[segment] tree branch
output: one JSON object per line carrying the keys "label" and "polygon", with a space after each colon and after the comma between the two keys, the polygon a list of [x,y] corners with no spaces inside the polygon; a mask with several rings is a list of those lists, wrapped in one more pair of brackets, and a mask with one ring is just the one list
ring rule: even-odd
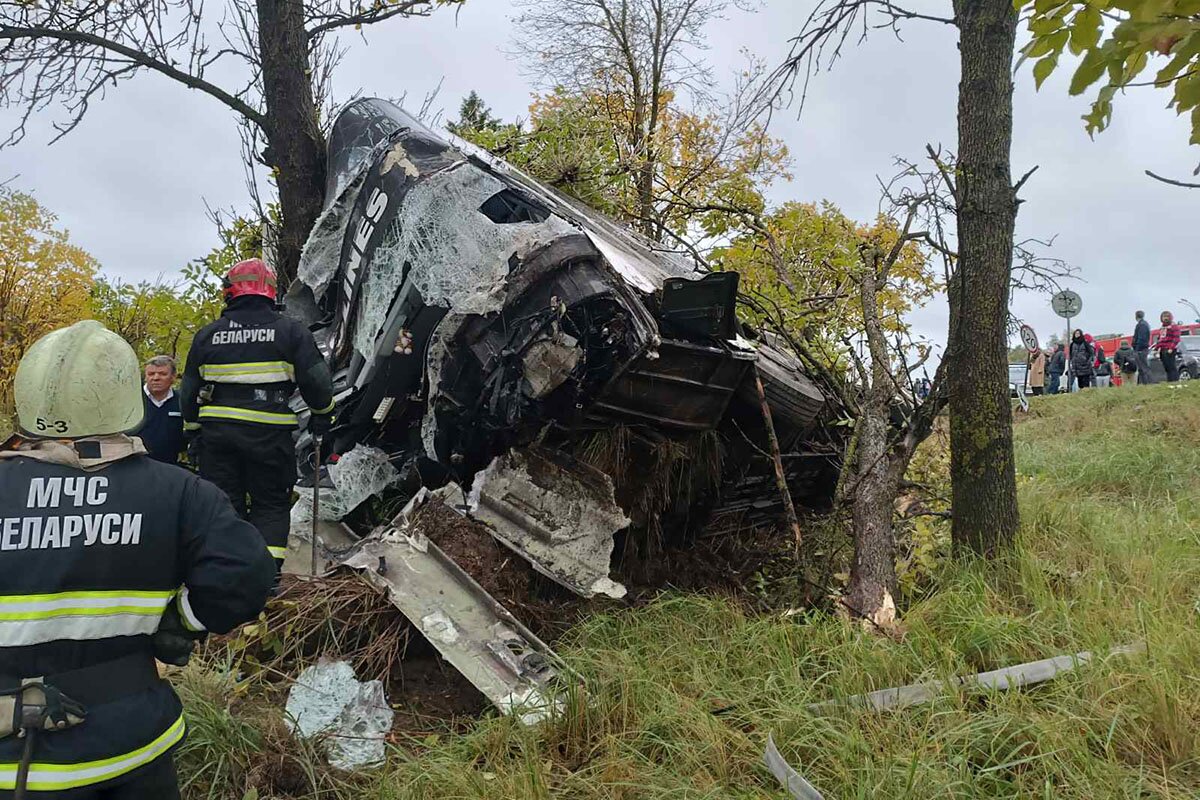
{"label": "tree branch", "polygon": [[[865,38],[870,29],[891,28],[898,33],[898,26],[902,21],[916,20],[956,25],[956,18],[924,14],[897,5],[890,0],[821,0],[809,15],[800,33],[792,39],[792,49],[783,64],[775,70],[771,80],[773,99],[778,100],[782,94],[793,87],[798,77],[803,74],[804,84],[801,91],[800,106],[802,111],[807,93],[808,81],[814,73],[830,65],[840,57],[843,46],[858,22],[863,23],[860,41]],[[870,24],[869,19],[872,12],[883,17],[883,24]]]}
{"label": "tree branch", "polygon": [[1029,178],[1036,172],[1040,165],[1036,165],[1029,170],[1018,180],[1013,189],[1014,196],[1019,193],[1020,190]]}
{"label": "tree branch", "polygon": [[15,27],[5,26],[0,28],[0,40],[12,41],[50,39],[94,46],[119,55],[138,65],[160,73],[180,83],[209,95],[261,127],[265,125],[265,116],[235,96],[206,81],[147,55],[139,50],[99,36],[81,31],[34,27]]}
{"label": "tree branch", "polygon": [[892,249],[883,260],[877,279],[880,284],[885,284],[893,267],[903,251],[905,245],[912,241],[928,237],[928,232],[924,231],[910,233],[913,224],[920,210],[921,204],[925,202],[927,198],[920,197],[911,199],[906,217],[902,225],[900,233]]}
{"label": "tree branch", "polygon": [[[332,15],[325,21],[314,26],[307,31],[307,36],[310,42],[331,31],[346,27],[372,25],[397,16],[426,16],[432,10],[430,0],[408,0],[391,7],[374,8],[357,14]],[[415,10],[422,6],[426,7],[424,11]]]}
{"label": "tree branch", "polygon": [[1185,182],[1167,178],[1156,174],[1149,170],[1145,170],[1145,174],[1150,177],[1161,182],[1172,185],[1185,188],[1200,188],[1200,184]]}
{"label": "tree branch", "polygon": [[931,144],[927,143],[926,150],[930,158],[938,169],[957,205],[959,199],[957,187],[945,167],[940,156],[940,151],[935,151]]}

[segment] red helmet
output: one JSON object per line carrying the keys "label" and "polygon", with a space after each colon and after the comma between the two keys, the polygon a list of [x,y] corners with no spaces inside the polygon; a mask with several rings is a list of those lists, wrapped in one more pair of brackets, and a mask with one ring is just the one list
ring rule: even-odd
{"label": "red helmet", "polygon": [[267,297],[273,301],[277,299],[276,276],[262,260],[257,258],[242,261],[233,266],[223,280],[223,290],[226,302],[240,296],[254,295]]}

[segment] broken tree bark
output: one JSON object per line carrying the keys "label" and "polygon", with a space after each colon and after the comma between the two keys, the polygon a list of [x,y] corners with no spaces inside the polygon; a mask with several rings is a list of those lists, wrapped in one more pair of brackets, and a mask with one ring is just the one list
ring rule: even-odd
{"label": "broken tree bark", "polygon": [[761,405],[762,416],[767,433],[775,474],[776,482],[784,508],[786,520],[793,534],[795,556],[799,558],[802,542],[802,532],[798,519],[782,462],[782,456],[770,408],[757,366],[754,367],[754,374],[756,389]]}
{"label": "broken tree bark", "polygon": [[898,490],[898,480],[893,462],[895,456],[888,453],[888,422],[886,418],[869,414],[858,423],[864,428],[859,454],[857,482],[853,495],[853,521],[854,555],[845,601],[857,613],[878,627],[885,628],[895,623],[897,581],[895,565],[896,551],[893,517],[895,500]]}

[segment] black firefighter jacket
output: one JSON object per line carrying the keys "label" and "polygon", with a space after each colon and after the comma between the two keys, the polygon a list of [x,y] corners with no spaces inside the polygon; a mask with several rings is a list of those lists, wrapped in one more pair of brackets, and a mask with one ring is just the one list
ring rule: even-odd
{"label": "black firefighter jacket", "polygon": [[[327,414],[333,410],[332,383],[329,370],[310,333],[299,321],[280,315],[266,297],[246,296],[233,299],[217,320],[201,329],[193,339],[182,381],[181,400],[185,428],[195,430],[206,420],[272,426],[288,431],[297,425],[296,417],[287,404],[297,387],[313,414]],[[201,405],[198,401],[199,391],[205,384],[213,386],[211,399]]]}
{"label": "black firefighter jacket", "polygon": [[[88,471],[61,463],[48,463],[23,456],[0,459],[0,673],[21,677],[51,675],[92,666],[140,652],[152,659],[152,637],[168,604],[174,604],[186,627],[223,633],[256,616],[262,608],[275,575],[273,561],[256,529],[236,516],[226,496],[218,488],[183,469],[136,453]],[[79,726],[38,736],[28,787],[35,794],[104,783],[152,761],[182,741],[185,730],[181,703],[167,682],[88,709],[88,718]],[[0,789],[13,789],[23,740],[12,735],[0,740]]]}

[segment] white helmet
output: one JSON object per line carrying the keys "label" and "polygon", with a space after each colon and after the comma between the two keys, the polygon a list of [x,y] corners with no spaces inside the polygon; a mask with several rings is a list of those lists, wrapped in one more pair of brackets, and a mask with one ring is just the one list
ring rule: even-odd
{"label": "white helmet", "polygon": [[36,437],[71,439],[128,432],[141,426],[144,413],[139,362],[133,350],[127,342],[95,320],[85,320],[45,335],[32,345],[19,364],[14,381],[15,403],[19,426],[23,434]]}

